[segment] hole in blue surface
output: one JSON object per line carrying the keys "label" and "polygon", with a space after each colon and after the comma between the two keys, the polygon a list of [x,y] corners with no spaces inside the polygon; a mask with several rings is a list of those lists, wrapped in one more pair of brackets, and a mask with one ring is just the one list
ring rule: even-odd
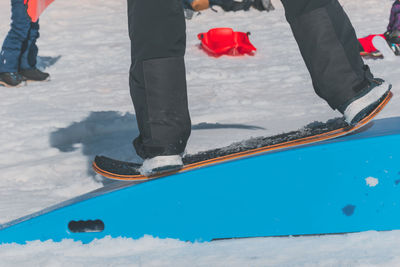
{"label": "hole in blue surface", "polygon": [[356,207],[357,206],[351,205],[350,204],[346,206],[342,209],[343,213],[347,216],[349,216],[353,215],[354,211]]}
{"label": "hole in blue surface", "polygon": [[81,220],[79,221],[70,221],[68,225],[68,229],[73,233],[85,233],[98,232],[102,232],[105,228],[105,227],[104,223],[100,220],[89,220],[83,221],[85,220]]}

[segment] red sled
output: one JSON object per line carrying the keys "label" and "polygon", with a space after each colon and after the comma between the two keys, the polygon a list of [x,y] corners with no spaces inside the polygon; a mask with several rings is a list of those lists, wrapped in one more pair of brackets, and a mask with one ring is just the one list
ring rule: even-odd
{"label": "red sled", "polygon": [[385,39],[386,39],[384,35],[382,34],[374,34],[361,38],[358,39],[360,43],[363,48],[364,52],[368,53],[372,53],[377,51],[377,48],[375,48],[372,42],[372,39],[376,36],[380,36]]}
{"label": "red sled", "polygon": [[239,32],[235,32],[230,28],[215,28],[210,30],[206,33],[202,33],[198,34],[198,39],[201,40],[201,47],[209,54],[213,56],[230,55],[234,56],[248,54],[253,55],[256,49],[251,43],[248,37],[250,33]]}
{"label": "red sled", "polygon": [[54,0],[24,0],[24,3],[27,4],[27,10],[28,14],[31,18],[32,22],[36,22],[42,13]]}

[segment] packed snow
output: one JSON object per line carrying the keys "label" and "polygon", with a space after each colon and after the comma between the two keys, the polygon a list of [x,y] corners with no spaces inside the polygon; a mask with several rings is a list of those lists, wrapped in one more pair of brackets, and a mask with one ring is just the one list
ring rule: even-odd
{"label": "packed snow", "polygon": [[378,185],[379,183],[379,179],[373,177],[369,177],[364,180],[366,180],[366,184],[371,187],[374,187]]}
{"label": "packed snow", "polygon": [[[130,143],[138,132],[128,86],[128,73],[130,62],[130,42],[128,38],[126,0],[100,0],[66,1],[56,0],[42,16],[39,44],[39,67],[51,73],[51,82],[33,83],[17,88],[1,88],[0,117],[0,224],[104,186],[101,178],[95,175],[90,165],[94,155],[101,154],[125,160],[139,161]],[[265,136],[297,129],[313,121],[323,121],[340,115],[314,94],[309,76],[285,18],[281,2],[274,0],[276,10],[270,13],[255,11],[231,13],[208,10],[187,21],[187,51],[186,56],[189,102],[193,128],[187,149],[190,154],[209,149],[223,146],[252,137]],[[86,245],[68,240],[58,243],[50,242],[31,242],[26,245],[9,244],[0,246],[0,266],[266,266],[400,266],[400,231],[370,232],[335,236],[284,238],[260,238],[220,241],[208,243],[189,243],[171,239],[160,239],[146,236],[138,240],[105,238]],[[210,58],[200,49],[197,34],[215,27],[230,27],[238,31],[251,32],[250,39],[258,49],[255,56]],[[392,0],[340,0],[353,23],[359,37],[385,32]],[[378,118],[400,116],[400,77],[398,73],[400,58],[392,60],[367,60],[376,77],[385,78],[393,84],[394,99]],[[2,0],[0,4],[0,38],[4,38],[9,29],[10,0]]]}

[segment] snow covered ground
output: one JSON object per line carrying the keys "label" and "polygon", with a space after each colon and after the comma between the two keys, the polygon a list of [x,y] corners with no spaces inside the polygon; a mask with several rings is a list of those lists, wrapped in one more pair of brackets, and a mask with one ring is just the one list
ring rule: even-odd
{"label": "snow covered ground", "polygon": [[[90,163],[96,153],[127,160],[139,160],[129,143],[138,133],[128,87],[128,72],[130,61],[130,44],[127,33],[126,0],[102,0],[64,1],[58,0],[53,3],[41,18],[41,30],[39,66],[50,72],[53,79],[48,83],[34,83],[18,88],[0,88],[0,224],[103,186],[100,179],[90,168]],[[225,145],[254,136],[269,135],[299,128],[313,120],[323,121],[339,115],[315,95],[307,72],[285,18],[281,2],[274,0],[276,10],[270,13],[255,11],[230,13],[207,11],[187,22],[188,46],[186,59],[190,109],[194,129],[186,151],[192,153]],[[0,245],[0,266],[246,266],[400,266],[400,231],[382,233],[370,232],[339,236],[288,238],[263,238],[221,241],[209,243],[190,243],[146,237],[139,240],[105,238],[86,245],[68,240],[59,243],[47,242],[33,242],[26,245]],[[251,40],[258,50],[255,56],[210,58],[199,49],[196,34],[214,27],[231,27],[239,31],[251,31]],[[385,31],[392,0],[341,0],[360,37]],[[393,84],[395,97],[380,117],[400,116],[400,77],[398,73],[400,59],[395,61],[371,60],[367,61],[376,76],[385,78]],[[4,0],[0,2],[0,37],[4,37],[9,29],[10,1]]]}

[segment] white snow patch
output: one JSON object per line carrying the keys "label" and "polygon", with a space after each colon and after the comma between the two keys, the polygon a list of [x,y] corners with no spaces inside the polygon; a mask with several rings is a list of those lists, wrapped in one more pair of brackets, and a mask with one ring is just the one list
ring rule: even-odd
{"label": "white snow patch", "polygon": [[367,177],[365,180],[367,185],[371,187],[376,187],[374,186],[378,185],[379,181],[377,178],[371,177]]}

